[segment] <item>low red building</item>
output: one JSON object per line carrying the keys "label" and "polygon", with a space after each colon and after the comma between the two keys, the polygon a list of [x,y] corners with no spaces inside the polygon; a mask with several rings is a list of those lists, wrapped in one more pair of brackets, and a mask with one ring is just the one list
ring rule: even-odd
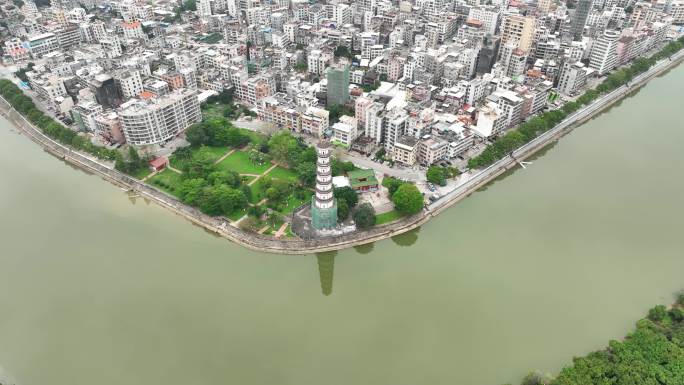
{"label": "low red building", "polygon": [[154,171],[158,171],[162,170],[167,166],[168,166],[169,162],[168,158],[164,157],[158,157],[154,159],[149,161],[150,168]]}

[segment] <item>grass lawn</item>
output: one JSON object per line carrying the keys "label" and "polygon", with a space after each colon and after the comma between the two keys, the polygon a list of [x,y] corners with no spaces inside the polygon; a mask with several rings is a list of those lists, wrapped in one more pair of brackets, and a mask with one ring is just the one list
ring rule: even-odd
{"label": "grass lawn", "polygon": [[[202,146],[197,148],[192,149],[193,154],[194,154],[200,151],[204,151],[210,155],[210,159],[214,162],[231,150],[231,148],[223,146],[219,147],[206,146]],[[171,166],[177,169],[182,170],[185,162],[176,158],[175,154],[172,154],[169,159]]]}
{"label": "grass lawn", "polygon": [[393,210],[388,212],[376,215],[376,225],[378,225],[395,221],[399,219],[404,216],[402,214],[395,210]]}
{"label": "grass lawn", "polygon": [[307,202],[310,202],[313,192],[307,190],[307,194],[305,199],[297,199],[294,195],[290,195],[287,200],[287,204],[280,213],[286,215],[293,213],[294,209]]}
{"label": "grass lawn", "polygon": [[268,169],[271,165],[269,162],[261,165],[253,164],[249,159],[249,155],[243,151],[236,151],[218,164],[218,169],[229,171],[234,171],[243,174],[261,174]]}
{"label": "grass lawn", "polygon": [[257,182],[253,184],[250,186],[251,192],[251,198],[249,201],[250,203],[255,204],[261,201],[264,197],[265,192],[262,190],[260,185],[258,181]]}
{"label": "grass lawn", "polygon": [[152,172],[149,168],[145,167],[138,170],[138,171],[131,175],[133,177],[139,180],[141,180],[147,176]]}
{"label": "grass lawn", "polygon": [[267,174],[267,175],[273,179],[281,179],[289,181],[296,182],[298,179],[297,175],[294,171],[287,169],[278,166]]}
{"label": "grass lawn", "polygon": [[219,118],[224,118],[224,111],[227,109],[225,104],[215,103],[213,104],[203,104],[201,109],[202,113],[204,119]]}
{"label": "grass lawn", "polygon": [[222,156],[229,152],[232,149],[224,146],[222,147],[201,146],[198,150],[198,151],[202,149],[208,153],[211,154],[213,161],[217,160]]}
{"label": "grass lawn", "polygon": [[163,171],[148,179],[148,183],[174,196],[178,197],[177,190],[181,183],[182,175],[168,169],[163,170]]}

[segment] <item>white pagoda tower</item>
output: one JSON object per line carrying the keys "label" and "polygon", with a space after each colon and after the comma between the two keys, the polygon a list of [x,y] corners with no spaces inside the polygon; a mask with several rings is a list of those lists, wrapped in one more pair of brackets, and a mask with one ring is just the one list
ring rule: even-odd
{"label": "white pagoda tower", "polygon": [[337,222],[337,204],[333,194],[333,188],[330,158],[331,154],[331,144],[327,141],[321,141],[316,148],[318,157],[316,167],[317,171],[315,192],[315,196],[312,197],[311,211],[312,219],[312,227],[317,230],[336,228]]}

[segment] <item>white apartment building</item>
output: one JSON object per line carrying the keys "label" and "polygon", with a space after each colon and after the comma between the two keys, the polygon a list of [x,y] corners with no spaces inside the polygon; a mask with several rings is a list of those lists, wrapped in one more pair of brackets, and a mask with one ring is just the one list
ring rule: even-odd
{"label": "white apartment building", "polygon": [[59,50],[60,48],[58,40],[54,33],[43,33],[45,34],[36,35],[29,38],[27,42],[29,51],[31,52],[31,56],[35,58],[39,58],[48,53]]}
{"label": "white apartment building", "polygon": [[181,89],[160,97],[143,100],[134,99],[123,104],[118,111],[122,129],[127,142],[134,145],[145,145],[161,143],[174,137],[183,131],[192,124],[202,121],[202,117],[198,99],[195,90]]}
{"label": "white apartment building", "polygon": [[583,63],[579,62],[572,63],[565,62],[559,76],[558,90],[563,94],[568,95],[573,95],[579,92],[584,86],[590,73],[595,71],[586,67]]}
{"label": "white apartment building", "polygon": [[112,35],[102,39],[99,41],[105,54],[109,58],[116,58],[122,55],[123,51],[121,47],[121,43],[117,35],[112,34]]}
{"label": "white apartment building", "polygon": [[601,76],[614,69],[617,65],[618,60],[617,49],[618,43],[620,36],[620,32],[613,30],[605,30],[603,34],[593,43],[590,58],[589,67],[595,69]]}
{"label": "white apartment building", "polygon": [[476,124],[470,127],[474,134],[481,138],[486,139],[496,136],[503,132],[506,126],[506,119],[496,104],[491,102],[489,102],[478,109]]}
{"label": "white apartment building", "polygon": [[355,120],[352,125],[348,122],[343,122],[341,121],[336,123],[332,126],[333,132],[333,141],[337,142],[342,145],[347,147],[351,146],[352,142],[357,138],[357,129]]}
{"label": "white apartment building", "polygon": [[129,70],[121,73],[116,79],[118,83],[124,98],[128,99],[136,97],[143,91],[143,84],[141,76],[138,70]]}
{"label": "white apartment building", "polygon": [[327,67],[329,62],[333,59],[333,55],[331,53],[322,51],[317,49],[313,49],[309,54],[307,58],[307,72],[313,74],[318,75],[322,75],[325,71]]}
{"label": "white apartment building", "polygon": [[499,13],[495,10],[483,7],[474,7],[469,10],[468,19],[478,20],[482,23],[485,33],[491,34],[492,36],[496,34],[497,29],[499,20]]}

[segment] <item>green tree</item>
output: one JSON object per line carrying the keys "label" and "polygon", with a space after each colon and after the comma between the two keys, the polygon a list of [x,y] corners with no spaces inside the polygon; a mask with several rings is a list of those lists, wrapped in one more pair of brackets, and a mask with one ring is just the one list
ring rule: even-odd
{"label": "green tree", "polygon": [[346,201],[343,199],[338,199],[337,202],[337,210],[338,222],[341,222],[345,220],[349,217],[350,212],[350,208]]}
{"label": "green tree", "polygon": [[437,166],[430,166],[426,173],[426,179],[430,182],[442,186],[446,186],[446,176],[445,169],[441,167]]}
{"label": "green tree", "polygon": [[197,203],[200,210],[206,214],[213,216],[219,215],[223,212],[222,199],[221,193],[218,189],[220,186],[215,187],[211,186],[207,186],[202,189],[201,195]]}
{"label": "green tree", "polygon": [[417,213],[422,209],[424,202],[422,194],[414,184],[405,183],[400,186],[392,196],[392,200],[397,211],[409,215]]}
{"label": "green tree", "polygon": [[315,183],[316,175],[316,166],[314,162],[306,162],[298,164],[295,169],[299,180],[302,184],[306,186],[313,187]]}
{"label": "green tree", "polygon": [[357,228],[364,229],[374,226],[376,222],[376,216],[375,211],[372,205],[366,202],[360,204],[353,214],[353,218],[356,224]]}
{"label": "green tree", "polygon": [[231,147],[238,148],[243,146],[249,143],[250,139],[247,135],[243,134],[239,129],[231,126],[224,126],[218,131],[216,138],[216,142],[220,145],[226,145]]}
{"label": "green tree", "polygon": [[206,185],[206,181],[201,178],[195,178],[191,179],[187,179],[182,182],[178,190],[179,198],[185,203],[192,206],[196,206],[199,202],[203,191],[203,189]]}
{"label": "green tree", "polygon": [[215,188],[214,193],[217,194],[220,204],[222,213],[227,215],[237,210],[242,209],[247,206],[247,199],[242,191],[232,188],[231,188],[226,185],[221,185],[216,187]]}
{"label": "green tree", "polygon": [[274,161],[284,165],[295,166],[296,164],[290,162],[289,156],[293,153],[297,153],[301,151],[300,147],[295,137],[293,137],[289,131],[283,130],[273,135],[268,142],[269,152]]}
{"label": "green tree", "polygon": [[394,194],[399,188],[401,186],[406,183],[398,179],[391,177],[385,177],[382,182],[382,185],[388,189],[390,197],[394,195]]}
{"label": "green tree", "polygon": [[122,172],[127,173],[128,171],[128,165],[125,161],[123,156],[121,153],[117,153],[115,161],[115,169]]}
{"label": "green tree", "polygon": [[183,2],[183,10],[190,11],[196,11],[196,0],[187,0]]}
{"label": "green tree", "polygon": [[183,170],[189,178],[194,178],[198,177],[205,178],[214,170],[214,156],[208,148],[202,147],[192,155],[191,159],[183,164]]}
{"label": "green tree", "polygon": [[203,145],[207,143],[209,139],[203,125],[200,123],[192,125],[185,131],[186,139],[190,144],[191,146],[196,147]]}
{"label": "green tree", "polygon": [[664,319],[667,315],[667,310],[665,306],[663,305],[658,305],[653,308],[649,310],[648,317],[650,320],[655,321],[660,321]]}
{"label": "green tree", "polygon": [[351,60],[354,57],[348,47],[341,45],[335,48],[334,52],[334,56],[337,57],[345,57]]}
{"label": "green tree", "polygon": [[358,195],[356,191],[352,188],[348,186],[333,189],[334,195],[338,200],[338,201],[343,200],[346,202],[349,208],[352,208],[356,206],[358,202]]}

